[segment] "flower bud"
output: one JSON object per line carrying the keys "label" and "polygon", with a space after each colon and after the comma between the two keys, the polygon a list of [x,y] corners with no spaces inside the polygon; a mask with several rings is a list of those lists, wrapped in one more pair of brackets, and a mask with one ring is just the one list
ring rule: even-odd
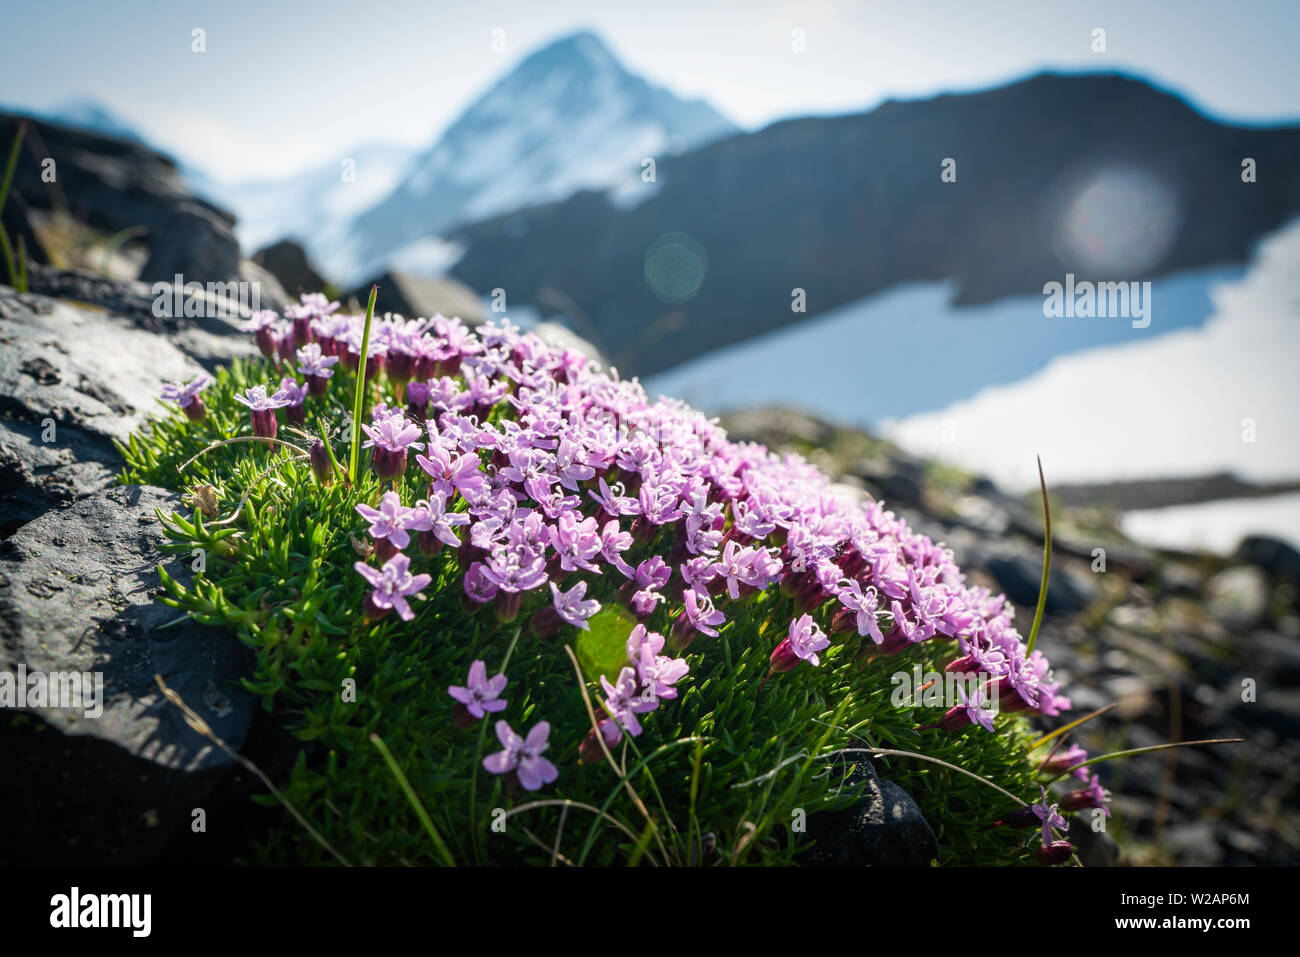
{"label": "flower bud", "polygon": [[408,412],[415,421],[423,423],[427,417],[429,391],[427,383],[420,381],[413,381],[407,385],[405,393]]}
{"label": "flower bud", "polygon": [[257,329],[255,333],[255,341],[262,355],[268,359],[276,359],[276,338],[270,325],[264,325]]}
{"label": "flower bud", "polygon": [[373,552],[378,562],[381,566],[394,556],[399,553],[400,549],[387,538],[376,538],[374,542]]}
{"label": "flower bud", "polygon": [[[601,762],[604,758],[604,752],[597,737],[597,729],[591,729],[579,747],[579,762],[583,764],[591,764]],[[600,721],[598,726],[605,742],[606,747],[611,748],[618,744],[622,736],[621,728],[613,719],[605,718]]]}
{"label": "flower bud", "polygon": [[466,705],[457,701],[453,708],[452,715],[452,722],[455,727],[463,730],[467,730],[474,727],[478,724],[478,720],[469,711]]}
{"label": "flower bud", "polygon": [[1073,845],[1068,841],[1060,840],[1047,845],[1040,846],[1037,851],[1038,860],[1043,864],[1052,865],[1063,863],[1069,859],[1074,851]]}
{"label": "flower bud", "polygon": [[697,630],[684,609],[675,621],[668,637],[668,645],[671,650],[680,653],[685,651],[694,640]]}
{"label": "flower bud", "polygon": [[320,484],[324,487],[328,487],[333,479],[333,467],[328,450],[322,440],[316,439],[309,449],[309,459],[312,470]]}
{"label": "flower bud", "polygon": [[1099,788],[1083,788],[1071,791],[1064,795],[1060,801],[1060,808],[1065,811],[1076,811],[1088,808],[1106,808],[1104,797]]}
{"label": "flower bud", "polygon": [[396,349],[387,353],[386,371],[388,379],[394,383],[404,383],[411,379],[414,371],[414,357],[407,353]]}
{"label": "flower bud", "polygon": [[362,604],[362,609],[363,615],[367,621],[374,621],[382,618],[392,609],[386,609],[380,608],[374,603],[372,595],[368,594]]}
{"label": "flower bud", "polygon": [[295,317],[292,321],[292,338],[295,345],[299,347],[304,346],[313,340],[313,335],[310,317]]}
{"label": "flower bud", "polygon": [[536,611],[531,618],[529,624],[530,631],[536,636],[543,638],[549,637],[558,632],[564,623],[564,621],[551,603]]}
{"label": "flower bud", "polygon": [[394,480],[402,476],[406,470],[407,460],[407,449],[390,450],[376,444],[372,449],[373,453],[372,465],[377,476],[384,480]]}
{"label": "flower bud", "polygon": [[200,421],[205,417],[206,413],[205,405],[199,396],[194,395],[189,403],[182,408],[188,418],[193,421]]}
{"label": "flower bud", "polygon": [[254,434],[260,438],[273,439],[277,436],[278,424],[275,409],[253,409],[251,413],[251,421]]}
{"label": "flower bud", "polygon": [[420,552],[426,557],[431,557],[439,552],[443,547],[445,543],[431,530],[424,530],[417,533],[417,545]]}
{"label": "flower bud", "polygon": [[507,591],[503,589],[497,593],[494,606],[496,617],[500,623],[512,623],[518,615],[522,601],[522,593],[515,591]]}
{"label": "flower bud", "polygon": [[1002,820],[996,822],[994,826],[1005,826],[1017,828],[1038,827],[1042,823],[1034,809],[1035,805],[1026,805],[1015,810],[1006,815]]}
{"label": "flower bud", "polygon": [[970,725],[971,720],[966,706],[958,705],[948,710],[938,722],[938,727],[945,731],[954,731]]}
{"label": "flower bud", "polygon": [[770,665],[773,672],[780,673],[788,672],[798,666],[801,660],[795,652],[788,636],[773,651],[770,657]]}

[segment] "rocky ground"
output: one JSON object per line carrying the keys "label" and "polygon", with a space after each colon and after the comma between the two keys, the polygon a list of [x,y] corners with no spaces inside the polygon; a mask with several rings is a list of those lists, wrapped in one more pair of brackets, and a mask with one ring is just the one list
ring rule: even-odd
{"label": "rocky ground", "polygon": [[[173,492],[114,484],[120,465],[112,440],[122,440],[152,413],[163,381],[193,376],[253,347],[231,319],[158,319],[145,284],[36,268],[30,294],[0,289],[0,672],[18,666],[105,672],[105,716],[92,721],[46,709],[0,712],[0,816],[20,839],[4,843],[0,858],[51,862],[190,860],[186,808],[219,803],[246,810],[258,782],[192,730],[162,698],[151,677],[158,673],[206,716],[217,734],[275,772],[293,750],[276,741],[274,716],[256,715],[249,699],[232,688],[248,654],[230,635],[181,621],[156,601],[158,563],[183,578],[187,562],[161,555],[154,507],[173,508]],[[1203,737],[1244,737],[1246,743],[1159,753],[1104,765],[1103,778],[1114,793],[1112,833],[1125,863],[1256,864],[1300,861],[1296,784],[1300,711],[1300,554],[1276,541],[1252,540],[1230,561],[1155,552],[1123,539],[1103,510],[1061,504],[1057,507],[1054,572],[1041,644],[1070,688],[1078,714],[1114,702],[1118,707],[1080,732],[1080,741],[1095,752]],[[1009,594],[1027,630],[1038,587],[1042,542],[1038,504],[1004,494],[987,481],[909,457],[884,442],[783,410],[732,415],[725,423],[734,436],[804,453],[842,481],[885,501],[916,527],[951,546],[973,579]],[[916,806],[882,780],[850,826],[888,856],[898,835],[875,820],[886,806]],[[861,862],[864,843],[827,843],[828,863]],[[900,844],[910,853],[933,839],[919,814],[905,822],[921,837]],[[1106,842],[1091,842],[1091,861],[1109,862]]]}

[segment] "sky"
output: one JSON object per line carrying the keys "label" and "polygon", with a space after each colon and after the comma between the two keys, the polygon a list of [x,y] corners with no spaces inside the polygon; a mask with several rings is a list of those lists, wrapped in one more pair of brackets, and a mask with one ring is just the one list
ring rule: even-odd
{"label": "sky", "polygon": [[[220,180],[277,178],[328,162],[359,144],[379,142],[418,147],[430,144],[468,104],[533,50],[577,28],[596,30],[630,69],[682,96],[703,97],[744,128],[755,129],[788,116],[862,111],[887,100],[990,87],[1039,70],[1116,70],[1137,74],[1186,97],[1215,118],[1259,124],[1300,119],[1300,60],[1294,53],[1300,25],[1300,0],[1022,0],[1015,2],[956,0],[653,0],[649,2],[490,0],[467,2],[318,0],[169,0],[6,0],[6,29],[0,32],[0,103],[40,111],[74,98],[94,97],[126,120],[148,140]],[[1092,51],[1095,28],[1106,30],[1106,53]],[[193,51],[195,29],[204,30],[205,52]],[[795,53],[795,30],[803,31],[805,50]]]}

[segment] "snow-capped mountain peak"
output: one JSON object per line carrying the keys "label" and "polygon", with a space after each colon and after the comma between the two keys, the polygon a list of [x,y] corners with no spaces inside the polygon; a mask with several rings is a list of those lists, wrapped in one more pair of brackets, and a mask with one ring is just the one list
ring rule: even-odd
{"label": "snow-capped mountain peak", "polygon": [[312,250],[330,271],[356,281],[383,265],[408,246],[467,223],[528,206],[564,198],[583,189],[623,190],[640,182],[643,160],[707,143],[735,131],[733,125],[704,102],[683,100],[629,72],[594,33],[580,32],[559,39],[532,54],[470,106],[430,149],[415,159],[406,178],[384,199],[354,219],[342,248]]}

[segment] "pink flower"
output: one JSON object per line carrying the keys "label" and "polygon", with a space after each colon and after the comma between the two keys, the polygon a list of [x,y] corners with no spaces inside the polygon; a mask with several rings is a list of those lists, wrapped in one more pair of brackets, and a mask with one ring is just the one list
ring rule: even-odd
{"label": "pink flower", "polygon": [[636,671],[630,667],[623,667],[616,682],[612,684],[603,674],[599,679],[606,696],[604,705],[609,714],[633,736],[639,736],[643,730],[636,715],[654,710],[658,704],[658,700],[651,689],[641,687]]}
{"label": "pink flower", "polygon": [[554,609],[564,621],[583,630],[590,630],[586,620],[601,609],[600,601],[593,600],[583,600],[587,589],[587,582],[581,580],[566,593],[561,591],[554,582],[549,582],[552,593]]}
{"label": "pink flower", "polygon": [[198,394],[209,386],[213,380],[205,374],[201,374],[185,385],[164,384],[161,394],[162,399],[175,402],[186,414],[192,420],[197,421],[203,419],[206,411],[204,404]]}
{"label": "pink flower", "polygon": [[504,749],[483,759],[483,768],[494,774],[506,774],[513,771],[524,789],[530,791],[538,790],[543,784],[553,782],[558,776],[558,771],[553,764],[540,755],[549,748],[550,723],[539,721],[524,738],[514,732],[505,720],[498,720],[495,726],[496,734]]}
{"label": "pink flower", "polygon": [[775,672],[789,671],[798,665],[800,661],[806,661],[815,667],[820,665],[818,652],[830,646],[830,641],[807,613],[791,622],[787,638],[771,654],[771,666]]}
{"label": "pink flower", "polygon": [[462,704],[473,718],[480,719],[490,712],[498,712],[505,709],[507,702],[499,696],[507,684],[507,677],[500,673],[489,680],[486,676],[485,662],[476,659],[471,665],[466,686],[449,686],[448,691],[449,695]]}
{"label": "pink flower", "polygon": [[354,567],[372,586],[372,591],[367,599],[367,618],[380,618],[394,607],[403,621],[409,621],[415,616],[406,599],[415,595],[431,583],[432,579],[428,574],[411,575],[409,569],[409,558],[399,553],[387,561],[380,570],[361,562],[355,562]]}
{"label": "pink flower", "polygon": [[385,539],[398,550],[404,550],[410,542],[409,532],[421,516],[413,509],[403,506],[396,492],[388,490],[381,499],[378,509],[362,504],[355,505],[355,510],[370,524],[369,533],[374,540]]}

